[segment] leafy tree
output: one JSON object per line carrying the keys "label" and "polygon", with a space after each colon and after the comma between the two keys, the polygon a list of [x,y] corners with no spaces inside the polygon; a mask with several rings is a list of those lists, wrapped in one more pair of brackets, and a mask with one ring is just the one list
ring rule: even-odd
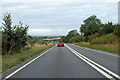
{"label": "leafy tree", "polygon": [[81,33],[84,34],[84,35],[86,39],[87,42],[88,40],[88,36],[95,33],[96,32],[101,28],[101,21],[94,15],[87,18],[87,19],[83,21],[85,23],[81,25],[80,30]]}
{"label": "leafy tree", "polygon": [[85,39],[83,35],[79,35],[72,37],[69,41],[70,43],[75,42],[80,42],[85,40],[83,39]]}
{"label": "leafy tree", "polygon": [[78,30],[71,30],[68,34],[65,39],[65,42],[69,42],[69,41],[71,38],[72,37],[80,34],[76,31]]}
{"label": "leafy tree", "polygon": [[107,34],[112,33],[115,28],[115,24],[114,26],[112,22],[108,22],[107,24],[102,24],[102,26],[98,32],[98,33],[100,36],[103,35]]}
{"label": "leafy tree", "polygon": [[2,29],[3,27],[2,34],[2,52],[4,53],[8,53],[9,54],[12,52],[10,51],[17,50],[18,50],[22,48],[26,45],[27,39],[27,31],[29,26],[26,25],[24,28],[23,25],[21,22],[19,24],[12,27],[12,22],[11,15],[12,14],[8,13],[6,14],[5,14],[3,19],[4,21],[5,22],[1,24],[3,24]]}

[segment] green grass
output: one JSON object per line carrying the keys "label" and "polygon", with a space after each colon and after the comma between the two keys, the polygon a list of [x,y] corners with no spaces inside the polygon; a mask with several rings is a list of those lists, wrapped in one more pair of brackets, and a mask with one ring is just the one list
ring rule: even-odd
{"label": "green grass", "polygon": [[2,58],[2,72],[3,72],[16,65],[34,56],[40,53],[41,52],[42,52],[53,46],[54,46],[54,44],[50,44],[50,45],[38,47],[39,48],[34,48],[24,51],[21,52],[19,53],[8,54],[10,55],[6,54],[8,55],[3,55]]}
{"label": "green grass", "polygon": [[118,48],[116,47],[107,47],[103,45],[96,45],[84,44],[76,43],[74,44],[82,47],[92,48],[93,49],[100,50],[113,53],[118,54]]}

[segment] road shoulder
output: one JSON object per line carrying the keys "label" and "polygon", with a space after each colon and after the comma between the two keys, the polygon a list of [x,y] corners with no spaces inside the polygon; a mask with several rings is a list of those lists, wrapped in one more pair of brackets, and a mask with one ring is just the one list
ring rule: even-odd
{"label": "road shoulder", "polygon": [[51,48],[53,48],[55,46],[51,47],[48,49],[36,55],[25,61],[20,63],[21,64],[18,64],[15,66],[9,69],[8,70],[1,73],[0,74],[1,76],[2,74],[2,79],[3,79],[10,74],[16,70],[20,68],[32,60],[44,53]]}

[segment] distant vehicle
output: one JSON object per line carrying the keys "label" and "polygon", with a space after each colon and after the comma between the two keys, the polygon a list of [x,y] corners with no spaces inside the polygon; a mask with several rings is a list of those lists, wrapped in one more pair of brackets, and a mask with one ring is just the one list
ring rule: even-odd
{"label": "distant vehicle", "polygon": [[62,41],[60,41],[57,43],[57,47],[64,47],[64,42]]}

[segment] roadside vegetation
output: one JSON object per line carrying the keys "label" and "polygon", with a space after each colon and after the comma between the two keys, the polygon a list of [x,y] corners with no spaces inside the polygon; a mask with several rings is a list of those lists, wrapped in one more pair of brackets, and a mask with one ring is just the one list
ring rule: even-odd
{"label": "roadside vegetation", "polygon": [[[12,22],[11,15],[10,13],[6,13],[4,16],[3,20],[4,22],[2,24],[2,29],[3,27],[1,34],[2,34],[2,38],[1,37],[0,39],[2,39],[1,45],[2,45],[2,70],[0,70],[1,73],[1,71],[3,72],[16,65],[38,54],[39,54],[39,53],[44,51],[55,45],[56,44],[54,44],[49,41],[43,41],[44,37],[36,37],[28,35],[27,30],[28,32],[29,25],[23,25],[22,21],[21,23],[20,21],[18,25],[16,25],[12,26]],[[1,69],[1,64],[0,67]],[[0,57],[1,59],[1,55]]]}
{"label": "roadside vegetation", "polygon": [[2,35],[1,26],[0,29],[0,72],[2,72]]}
{"label": "roadside vegetation", "polygon": [[95,45],[81,43],[73,43],[76,45],[83,47],[91,48],[94,49],[108,52],[112,53],[116,53],[117,55],[118,51],[118,44],[96,44],[98,45],[94,44]]}
{"label": "roadside vegetation", "polygon": [[[84,20],[82,25],[80,27],[80,31],[79,31],[80,33],[77,32],[77,30],[73,30],[68,33],[68,35],[64,36],[61,37],[61,40],[67,43],[72,43],[80,46],[85,47],[96,49],[110,52],[115,53],[119,53],[119,49],[120,47],[118,46],[120,38],[119,39],[120,35],[120,25],[116,24],[114,24],[111,22],[110,22],[103,24],[100,19],[96,18],[98,17],[94,15],[92,16],[91,16]],[[83,44],[86,43],[88,44]]]}
{"label": "roadside vegetation", "polygon": [[12,22],[11,15],[12,14],[8,13],[6,15],[5,13],[3,20],[4,22],[2,24],[2,29],[3,27],[2,34],[2,54],[12,54],[10,53],[17,51],[15,50],[20,50],[24,48],[27,44],[27,32],[29,27],[30,26],[26,25],[24,27],[22,22],[19,22],[19,24],[14,26],[12,26]]}
{"label": "roadside vegetation", "polygon": [[90,41],[90,44],[117,44],[118,42],[118,37],[115,35],[111,33],[109,34],[103,35],[99,37],[95,38]]}
{"label": "roadside vegetation", "polygon": [[48,49],[53,46],[55,45],[51,43],[48,45],[40,45],[36,43],[37,44],[33,44],[35,45],[30,48],[32,49],[28,49],[27,51],[27,49],[23,51],[15,53],[10,54],[6,54],[2,56],[2,72],[3,72],[16,65],[34,56]]}
{"label": "roadside vegetation", "polygon": [[[2,32],[0,30],[0,45],[2,48]],[[1,48],[0,47],[0,49],[1,49]]]}

